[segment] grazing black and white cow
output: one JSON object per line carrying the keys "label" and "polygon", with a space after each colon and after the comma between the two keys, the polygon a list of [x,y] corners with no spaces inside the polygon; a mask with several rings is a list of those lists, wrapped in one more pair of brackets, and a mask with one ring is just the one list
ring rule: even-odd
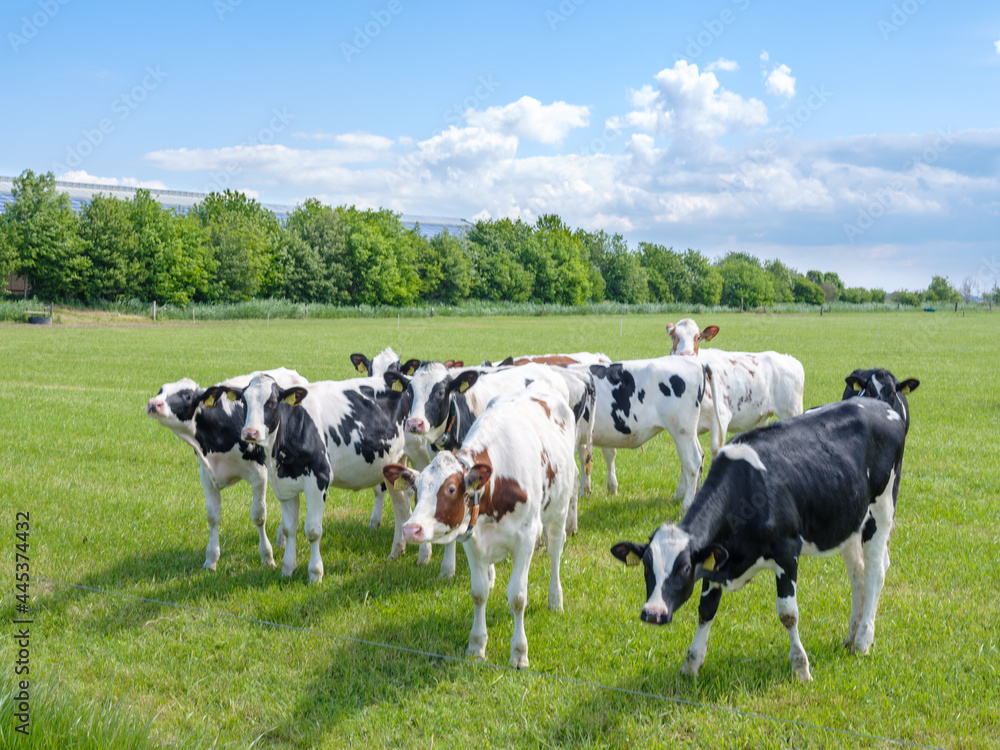
{"label": "grazing black and white cow", "polygon": [[725,442],[727,432],[742,432],[767,424],[772,415],[782,419],[800,414],[803,410],[804,372],[802,364],[794,357],[772,351],[755,353],[731,352],[715,349],[700,350],[700,343],[713,339],[719,330],[717,326],[710,326],[700,331],[694,320],[689,318],[666,326],[672,340],[671,354],[677,356],[693,356],[710,366],[719,395],[718,410],[710,395],[699,422],[699,433],[711,432],[711,451],[714,456]]}
{"label": "grazing black and white cow", "polygon": [[[593,389],[586,377],[538,364],[515,368],[483,366],[459,370],[444,363],[425,362],[410,379],[390,373],[388,378],[396,378],[413,398],[410,415],[406,422],[407,431],[424,439],[437,450],[459,448],[476,419],[482,414],[493,397],[518,392],[535,383],[543,384],[570,402],[573,388],[572,404],[580,406],[580,422],[577,433],[581,443],[589,445],[591,429],[584,412],[589,412],[588,405],[593,403]],[[445,548],[441,571],[443,577],[452,578],[455,570],[455,544],[447,544]],[[576,531],[575,501],[570,518],[572,534]],[[585,446],[580,455],[588,453]],[[589,453],[592,462],[592,446]]]}
{"label": "grazing black and white cow", "polygon": [[452,543],[461,538],[469,562],[474,615],[467,654],[484,660],[487,641],[486,602],[493,583],[493,565],[511,555],[513,564],[506,594],[514,620],[509,666],[523,670],[529,666],[524,614],[528,603],[528,573],[533,552],[544,525],[551,568],[548,602],[549,610],[562,611],[563,597],[559,574],[568,508],[576,491],[576,466],[574,462],[575,419],[564,397],[535,384],[515,394],[494,397],[472,426],[459,452],[441,451],[424,471],[418,472],[397,464],[382,469],[387,482],[416,489],[417,504],[403,528],[407,542]]}
{"label": "grazing black and white cow", "polygon": [[[266,499],[267,475],[263,450],[240,439],[246,411],[241,404],[228,403],[218,409],[204,408],[202,401],[203,391],[195,381],[186,378],[176,382],[164,384],[157,395],[147,401],[146,413],[192,448],[199,464],[199,477],[203,488],[209,532],[204,569],[215,570],[220,556],[219,529],[221,518],[221,490],[246,480],[252,487],[251,519],[258,530],[260,559],[265,566],[274,567],[273,551],[266,534]],[[306,380],[292,370],[279,368],[265,372],[283,387],[305,384]],[[223,386],[245,387],[258,372],[224,381]],[[285,542],[280,527],[275,544],[280,546]]]}
{"label": "grazing black and white cow", "polygon": [[[344,381],[325,381],[283,389],[268,375],[258,375],[244,389],[226,386],[208,389],[204,396],[217,402],[235,398],[245,403],[246,415],[241,434],[244,441],[263,447],[271,485],[281,504],[285,546],[282,573],[289,577],[296,566],[295,539],[298,525],[300,493],[306,496],[305,534],[311,548],[309,575],[311,583],[323,580],[323,564],[320,548],[325,500],[329,487],[354,490],[370,488],[382,483],[382,467],[402,460],[405,441],[403,422],[409,410],[410,397],[401,388],[395,390],[386,382],[391,372],[381,378],[360,378]],[[396,520],[396,530],[390,560],[403,554],[402,524],[410,513],[406,493],[388,488]]]}
{"label": "grazing black and white cow", "polygon": [[614,463],[617,449],[637,448],[662,431],[668,431],[674,440],[681,464],[681,476],[674,499],[682,499],[684,510],[690,505],[698,488],[702,469],[703,453],[697,438],[697,428],[706,393],[714,384],[711,371],[700,363],[689,359],[663,357],[658,359],[632,360],[605,365],[568,366],[569,371],[588,371],[593,379],[596,399],[593,432],[593,445],[601,449],[607,466],[607,492],[613,496],[619,489]]}
{"label": "grazing black and white cow", "polygon": [[648,543],[619,542],[611,552],[628,565],[644,565],[647,599],[639,617],[650,624],[666,624],[691,595],[698,579],[702,579],[698,627],[682,671],[695,676],[705,660],[709,633],[723,591],[736,591],[761,570],[773,570],[777,585],[777,615],[789,634],[791,667],[802,682],[811,679],[808,659],[799,638],[796,587],[798,562],[801,555],[829,555],[839,551],[846,564],[853,594],[846,646],[858,653],[868,653],[874,639],[874,619],[888,564],[887,544],[893,523],[907,427],[908,406],[905,395],[919,386],[915,379],[900,383],[886,370],[874,370],[866,377],[852,373],[847,383],[862,381],[862,394],[879,393],[879,397],[848,398],[737,436],[720,450],[694,503],[678,525],[666,523],[653,533]]}

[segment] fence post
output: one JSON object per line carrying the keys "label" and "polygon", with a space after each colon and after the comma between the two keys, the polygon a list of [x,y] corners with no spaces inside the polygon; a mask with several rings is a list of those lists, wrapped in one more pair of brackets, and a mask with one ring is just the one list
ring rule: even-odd
{"label": "fence post", "polygon": [[156,319],[157,313],[157,307],[155,299],[152,304],[152,319],[155,323]]}

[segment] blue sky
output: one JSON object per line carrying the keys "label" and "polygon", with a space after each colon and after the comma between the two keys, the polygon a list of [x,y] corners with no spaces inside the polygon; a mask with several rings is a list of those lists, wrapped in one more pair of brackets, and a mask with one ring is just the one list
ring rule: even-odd
{"label": "blue sky", "polygon": [[449,4],[402,0],[334,4],[220,0],[149,3],[13,0],[0,7],[4,116],[0,120],[0,174],[51,170],[64,178],[201,191],[232,186],[269,203],[294,204],[312,196],[333,204],[388,207],[407,214],[473,218],[510,216],[532,221],[541,213],[558,212],[570,225],[622,233],[632,242],[649,241],[717,256],[732,249],[780,259],[799,269],[836,270],[849,285],[923,289],[934,273],[992,288],[1000,266],[1000,3],[927,1],[806,3],[719,0],[701,3],[524,2]]}

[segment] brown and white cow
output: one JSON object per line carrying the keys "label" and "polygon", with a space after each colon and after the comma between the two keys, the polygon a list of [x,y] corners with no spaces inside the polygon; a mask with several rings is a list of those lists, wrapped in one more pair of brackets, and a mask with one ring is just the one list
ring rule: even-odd
{"label": "brown and white cow", "polygon": [[710,366],[720,400],[717,413],[710,394],[699,419],[698,433],[711,432],[711,450],[714,457],[724,443],[728,431],[740,433],[767,424],[771,416],[783,419],[801,414],[803,410],[804,372],[802,364],[792,356],[771,351],[755,353],[726,351],[709,348],[701,351],[700,343],[712,340],[720,329],[716,325],[700,330],[693,319],[688,318],[666,326],[672,340],[671,355],[692,356]]}
{"label": "brown and white cow", "polygon": [[544,525],[551,568],[548,602],[549,610],[562,611],[563,597],[559,574],[567,512],[577,487],[577,468],[574,461],[575,419],[565,398],[537,384],[515,394],[495,397],[471,428],[459,452],[441,451],[424,471],[418,472],[398,464],[386,466],[382,473],[392,487],[415,489],[417,503],[403,530],[404,538],[411,543],[463,541],[470,569],[474,616],[467,654],[484,660],[487,641],[486,604],[492,584],[492,566],[510,555],[513,563],[507,590],[508,602],[515,621],[511,643],[510,666],[520,669],[529,667],[524,615],[528,602],[528,573],[533,552]]}

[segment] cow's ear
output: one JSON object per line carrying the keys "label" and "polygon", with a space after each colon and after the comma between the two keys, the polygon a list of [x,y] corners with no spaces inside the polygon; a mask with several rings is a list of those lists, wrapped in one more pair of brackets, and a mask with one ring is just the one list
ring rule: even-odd
{"label": "cow's ear", "polygon": [[371,362],[363,353],[355,353],[350,355],[350,360],[355,369],[362,375],[366,375],[370,373]]}
{"label": "cow's ear", "polygon": [[291,406],[299,406],[308,394],[308,391],[304,388],[296,386],[282,391],[279,394],[279,400]]}
{"label": "cow's ear", "polygon": [[212,386],[207,388],[198,396],[198,400],[202,402],[207,408],[212,408],[222,397],[227,397],[231,400],[237,400],[242,394],[242,389],[232,389],[225,386]]}
{"label": "cow's ear", "polygon": [[492,475],[492,468],[489,464],[477,463],[466,472],[464,476],[464,481],[465,485],[468,490],[481,490],[489,481]]}
{"label": "cow's ear", "polygon": [[383,476],[389,487],[398,491],[403,491],[412,488],[419,473],[398,463],[394,463],[384,466],[382,472]]}
{"label": "cow's ear", "polygon": [[449,392],[456,391],[463,394],[467,392],[469,388],[475,384],[479,377],[479,373],[473,370],[469,370],[459,374],[448,384],[447,389]]}
{"label": "cow's ear", "polygon": [[506,367],[514,366],[514,360],[513,356],[509,356],[499,363],[499,366]]}
{"label": "cow's ear", "polygon": [[412,376],[421,365],[421,360],[417,359],[411,359],[401,365],[400,370],[405,376]]}
{"label": "cow's ear", "polygon": [[719,332],[719,326],[709,326],[700,332],[700,341],[703,342],[712,340]]}
{"label": "cow's ear", "polygon": [[638,544],[628,541],[623,541],[611,546],[611,554],[627,566],[632,567],[640,564],[648,546],[644,544]]}
{"label": "cow's ear", "polygon": [[445,367],[450,369],[457,368],[461,368],[465,366],[463,361],[457,360],[453,360],[449,359],[444,362]]}
{"label": "cow's ear", "polygon": [[718,544],[714,544],[697,551],[692,555],[692,561],[696,564],[700,564],[705,571],[713,571],[721,568],[725,565],[729,558],[729,553],[725,548]]}
{"label": "cow's ear", "polygon": [[920,385],[919,380],[913,379],[907,379],[897,385],[897,391],[902,394],[907,395],[916,389]]}
{"label": "cow's ear", "polygon": [[484,360],[481,365],[481,366],[486,367],[492,367],[494,366],[491,360]]}
{"label": "cow's ear", "polygon": [[675,324],[669,321],[666,325],[666,329],[669,335],[673,336],[675,327]]}
{"label": "cow's ear", "polygon": [[855,392],[860,392],[864,390],[866,386],[866,382],[864,381],[854,373],[853,373],[845,378],[847,385],[852,387]]}
{"label": "cow's ear", "polygon": [[387,371],[383,376],[387,388],[392,391],[399,393],[403,392],[409,384],[409,379],[399,373],[392,371]]}

